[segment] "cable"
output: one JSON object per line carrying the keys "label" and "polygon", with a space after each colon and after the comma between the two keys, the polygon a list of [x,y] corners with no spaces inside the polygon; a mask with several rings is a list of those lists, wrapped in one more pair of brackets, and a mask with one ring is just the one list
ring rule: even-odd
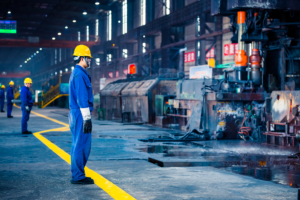
{"label": "cable", "polygon": [[247,112],[245,109],[245,115],[243,120],[242,125],[238,133],[241,138],[246,141],[245,136],[250,137],[250,133],[251,129],[250,127],[243,127],[247,114]]}

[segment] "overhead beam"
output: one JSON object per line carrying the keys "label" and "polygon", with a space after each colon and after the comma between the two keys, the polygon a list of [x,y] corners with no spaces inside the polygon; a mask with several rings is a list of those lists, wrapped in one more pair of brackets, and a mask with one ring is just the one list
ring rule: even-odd
{"label": "overhead beam", "polygon": [[0,47],[28,47],[41,48],[39,47],[46,48],[75,48],[77,45],[82,44],[90,47],[98,44],[100,44],[93,41],[89,42],[83,41],[74,41],[52,40],[40,40],[40,42],[38,43],[29,43],[28,40],[24,39],[0,39]]}
{"label": "overhead beam", "polygon": [[[48,17],[50,18],[45,18],[42,20],[38,19],[35,17],[28,17],[26,18],[21,18],[17,19],[18,26],[19,26],[19,22],[23,23],[25,22],[39,22],[41,23],[37,25],[41,25],[42,23],[40,22],[48,22],[52,24],[54,23],[68,25],[81,26],[81,25],[84,26],[88,24],[84,21],[87,19],[76,19],[76,23],[72,23],[73,19],[67,20],[67,19]],[[27,23],[30,24],[32,23]],[[38,23],[34,23],[36,24]]]}
{"label": "overhead beam", "polygon": [[[63,4],[63,5],[79,7],[85,9],[105,10],[111,10],[112,8],[112,6],[108,5],[95,5],[95,2],[91,3],[74,1],[66,1],[66,2],[59,0],[28,0],[24,1],[26,2],[22,1],[22,5],[25,3],[30,4],[34,3],[47,4]],[[0,4],[0,5],[3,4],[10,3],[13,5],[18,5],[19,3],[17,2],[11,3],[11,0],[2,0]],[[43,10],[50,10],[48,9],[40,8],[37,7],[32,9],[38,10],[36,9]],[[11,10],[16,10],[15,8]],[[1,7],[0,9],[1,11]]]}
{"label": "overhead beam", "polygon": [[[78,12],[72,11],[60,11],[51,13],[47,12],[31,12],[33,13],[31,14],[44,16],[43,19],[40,18],[41,21],[46,18],[46,14],[48,16],[48,14],[55,15],[59,20],[59,16],[63,16],[74,17],[79,17],[77,18],[82,20],[93,19],[97,19],[98,17],[99,16],[95,14],[91,14],[83,15],[82,13],[83,11]],[[30,18],[31,13],[16,13],[12,15],[12,18],[16,18],[17,20],[21,18]],[[31,16],[34,18],[36,18],[36,16]],[[52,17],[50,16],[49,16],[50,19]]]}

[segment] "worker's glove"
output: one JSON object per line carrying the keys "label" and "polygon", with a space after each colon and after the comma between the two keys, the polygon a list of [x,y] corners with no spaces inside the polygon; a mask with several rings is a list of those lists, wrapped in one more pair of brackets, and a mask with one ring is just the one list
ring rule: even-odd
{"label": "worker's glove", "polygon": [[91,119],[87,120],[84,120],[83,125],[84,125],[83,130],[84,128],[84,134],[88,134],[92,132],[92,123]]}
{"label": "worker's glove", "polygon": [[29,106],[25,106],[26,112],[29,113],[30,111],[30,110]]}
{"label": "worker's glove", "polygon": [[91,114],[89,108],[80,108],[82,114],[83,120],[83,130],[84,134],[87,134],[92,132],[92,127]]}

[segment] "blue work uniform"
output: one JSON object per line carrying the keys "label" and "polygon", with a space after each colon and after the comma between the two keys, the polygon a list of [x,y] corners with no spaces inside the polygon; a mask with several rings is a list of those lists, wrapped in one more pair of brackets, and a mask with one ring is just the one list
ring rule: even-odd
{"label": "blue work uniform", "polygon": [[[33,105],[33,101],[31,93],[28,87],[24,86],[21,89],[21,95],[20,93],[21,103],[22,117],[21,124],[22,128],[22,132],[24,132],[28,131],[27,128],[27,121],[28,123],[30,113]],[[26,110],[25,106],[28,106],[30,110],[28,113]]]}
{"label": "blue work uniform", "polygon": [[4,107],[5,94],[5,90],[4,89],[0,89],[0,111],[3,111]]}
{"label": "blue work uniform", "polygon": [[80,108],[89,108],[91,113],[93,110],[93,92],[91,84],[91,79],[89,75],[85,69],[78,65],[77,64],[70,77],[69,84],[69,106],[70,110],[69,117],[69,123],[72,134],[71,162],[71,167],[72,177],[73,181],[78,181],[86,178],[85,175],[84,168],[87,162],[90,153],[91,147],[91,133],[87,134],[83,134],[83,118],[81,113]]}
{"label": "blue work uniform", "polygon": [[13,89],[12,87],[8,87],[7,90],[7,116],[11,116],[11,114],[13,106],[12,100],[14,99]]}

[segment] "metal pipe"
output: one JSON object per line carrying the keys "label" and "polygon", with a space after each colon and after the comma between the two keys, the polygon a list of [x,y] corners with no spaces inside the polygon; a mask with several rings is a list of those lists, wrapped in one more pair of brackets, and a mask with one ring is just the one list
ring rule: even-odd
{"label": "metal pipe", "polygon": [[235,80],[238,81],[243,80],[247,80],[247,73],[246,69],[248,65],[248,57],[245,51],[245,44],[242,40],[241,42],[242,36],[243,32],[244,34],[245,28],[246,12],[244,11],[239,11],[237,14],[237,18],[238,36],[238,50],[235,56],[235,67],[236,65],[235,72]]}
{"label": "metal pipe", "polygon": [[252,49],[259,49],[259,42],[253,41],[252,42]]}
{"label": "metal pipe", "polygon": [[238,49],[241,50],[245,50],[245,42],[241,41],[242,35],[243,34],[245,29],[245,25],[244,23],[240,23],[239,25],[238,23]]}

